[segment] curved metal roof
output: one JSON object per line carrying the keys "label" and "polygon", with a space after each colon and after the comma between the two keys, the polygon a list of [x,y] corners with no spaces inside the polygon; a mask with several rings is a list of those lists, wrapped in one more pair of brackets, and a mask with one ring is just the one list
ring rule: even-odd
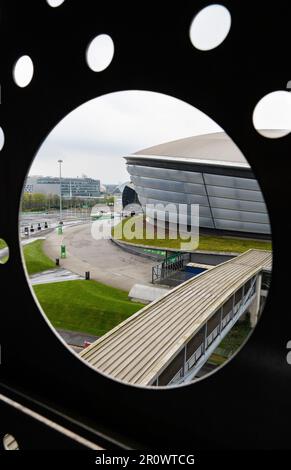
{"label": "curved metal roof", "polygon": [[224,131],[215,133],[193,136],[177,140],[164,143],[138,151],[132,155],[132,157],[137,156],[143,157],[164,158],[179,160],[193,161],[197,162],[222,163],[231,164],[235,166],[241,166],[250,167],[242,153],[229,136]]}
{"label": "curved metal roof", "polygon": [[[129,159],[136,159],[137,156],[141,158],[164,160],[169,161],[173,160],[213,165],[222,165],[243,168],[251,168],[241,151],[229,136],[224,132],[216,132],[207,134],[192,136],[160,144],[155,146],[140,150],[124,158]],[[282,134],[282,130],[264,130],[264,134],[270,137],[278,137]]]}

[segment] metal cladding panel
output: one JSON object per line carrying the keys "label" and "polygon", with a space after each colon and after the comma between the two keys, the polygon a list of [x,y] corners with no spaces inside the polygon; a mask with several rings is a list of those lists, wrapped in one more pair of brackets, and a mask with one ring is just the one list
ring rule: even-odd
{"label": "metal cladding panel", "polygon": [[[147,206],[146,212],[146,216],[151,216],[153,217],[156,212],[162,212],[168,214],[178,214],[179,212],[179,205],[177,204],[171,203],[169,204],[166,202],[159,207],[161,203],[161,202],[155,206],[154,208],[148,207]],[[209,207],[199,206],[199,217],[206,217],[211,218],[212,216]],[[191,212],[190,205],[187,209],[187,212],[190,216]],[[168,217],[166,217],[167,221]]]}
{"label": "metal cladding panel", "polygon": [[261,192],[260,191],[256,191],[239,189],[224,187],[214,186],[207,186],[207,191],[210,197],[211,196],[215,196],[228,198],[242,200],[252,201],[259,202],[263,202],[263,196]]}
{"label": "metal cladding panel", "polygon": [[204,178],[206,185],[218,186],[229,187],[240,189],[245,189],[261,191],[259,185],[256,179],[248,178],[244,178],[228,176],[212,174],[204,174]]}
{"label": "metal cladding panel", "polygon": [[[140,194],[139,198],[140,202],[142,205],[149,204],[159,204],[161,203],[166,204],[171,203],[171,204],[175,203],[179,204],[184,203],[186,202],[180,202],[176,200],[174,201],[169,201],[169,199],[164,199],[166,200],[149,197],[146,197]],[[205,196],[195,195],[195,204],[199,204],[200,206],[209,207],[208,200],[207,196]],[[168,198],[168,194],[164,197]],[[158,196],[160,196],[159,193]]]}
{"label": "metal cladding panel", "polygon": [[216,219],[215,220],[215,226],[217,229],[228,230],[247,232],[254,233],[270,234],[271,232],[270,225],[268,224],[263,224],[246,222],[230,220]]}
{"label": "metal cladding panel", "polygon": [[199,223],[200,227],[211,228],[215,228],[214,226],[213,219],[211,218],[207,218],[199,216]]}
{"label": "metal cladding panel", "polygon": [[214,218],[232,220],[236,221],[251,222],[264,224],[268,224],[269,223],[269,219],[267,214],[263,213],[249,212],[245,211],[247,212],[237,210],[237,211],[233,210],[223,209],[212,208],[212,213]]}
{"label": "metal cladding panel", "polygon": [[132,176],[132,181],[136,187],[137,186],[147,188],[185,193],[204,195],[206,194],[205,186],[202,184],[190,183],[186,183],[178,180],[178,174],[176,181],[171,181],[167,180],[136,176]]}
{"label": "metal cladding panel", "polygon": [[214,197],[210,196],[209,201],[212,208],[225,209],[236,210],[240,211],[255,212],[267,214],[268,212],[265,203],[261,202],[247,201],[235,199],[225,198]]}
{"label": "metal cladding panel", "polygon": [[[164,201],[183,204],[198,204],[202,202],[200,202],[199,193],[198,195],[182,193],[171,191],[166,191],[149,188],[139,187],[141,186],[136,186],[136,190],[140,196],[146,198],[155,199],[159,201],[159,202]],[[207,197],[206,200],[207,202]]]}
{"label": "metal cladding panel", "polygon": [[[270,230],[268,214],[260,188],[256,179],[216,174],[192,172],[165,168],[128,164],[127,167],[143,208],[148,204],[199,204],[200,227],[213,228],[224,230],[237,231],[265,234],[270,234]],[[158,214],[159,219],[164,218]],[[191,223],[190,217],[188,223]]]}
{"label": "metal cladding panel", "polygon": [[187,171],[180,170],[178,171],[174,169],[162,168],[148,166],[132,165],[128,164],[127,169],[130,175],[136,176],[140,176],[152,178],[159,178],[168,180],[172,181],[180,181],[194,183],[203,184],[203,179],[202,174],[197,172]]}
{"label": "metal cladding panel", "polygon": [[[213,219],[208,217],[199,216],[199,225],[200,227],[211,228],[215,228],[213,221]],[[154,225],[156,221],[155,221],[153,216],[149,215],[150,223],[152,223]],[[162,221],[164,221],[164,217],[159,218],[161,219],[157,218],[157,225],[159,225],[159,220]],[[191,223],[191,219],[192,218],[188,217],[187,224],[190,225]],[[186,231],[187,228],[186,225],[184,225]],[[183,227],[183,224],[180,224],[181,227]],[[166,221],[168,220],[166,219],[165,219]]]}

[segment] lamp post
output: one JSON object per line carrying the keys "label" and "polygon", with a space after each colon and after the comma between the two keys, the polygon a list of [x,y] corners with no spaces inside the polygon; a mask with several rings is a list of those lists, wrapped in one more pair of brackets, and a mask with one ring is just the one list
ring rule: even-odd
{"label": "lamp post", "polygon": [[60,190],[60,224],[64,223],[62,221],[62,179],[61,166],[63,162],[64,161],[60,159],[59,161],[58,159],[59,167],[59,174]]}

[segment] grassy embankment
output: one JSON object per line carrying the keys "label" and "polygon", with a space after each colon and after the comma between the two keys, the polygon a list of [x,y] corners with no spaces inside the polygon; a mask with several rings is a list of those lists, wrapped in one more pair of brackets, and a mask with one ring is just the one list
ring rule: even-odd
{"label": "grassy embankment", "polygon": [[2,239],[0,239],[0,249],[4,249],[6,246],[7,248],[7,246],[6,242]]}
{"label": "grassy embankment", "polygon": [[[248,239],[217,236],[199,234],[199,245],[196,249],[207,251],[215,251],[234,252],[241,253],[251,248],[271,250],[272,249],[272,245],[270,241]],[[128,239],[124,234],[126,224],[135,232],[134,221],[140,224],[140,216],[136,216],[136,217],[124,219],[112,229],[112,236],[117,238],[121,241],[132,243],[138,245],[144,245],[152,247],[165,249],[166,248],[179,250],[181,247],[181,243],[187,242],[187,240],[182,240],[180,237],[176,239],[169,238],[169,234],[165,233],[165,239],[159,239],[155,233],[155,239],[147,239],[145,236],[145,224],[143,229],[143,233],[141,237],[132,239]]]}
{"label": "grassy embankment", "polygon": [[220,365],[227,361],[229,357],[231,357],[245,341],[249,335],[251,331],[250,322],[248,318],[246,320],[236,323],[227,335],[221,342],[219,346],[210,357],[208,362],[213,364]]}
{"label": "grassy embankment", "polygon": [[[46,315],[55,328],[82,332],[101,336],[141,308],[142,304],[131,302],[128,298],[128,293],[124,291],[108,286],[92,280],[88,281],[84,280],[69,281],[54,283],[34,285],[34,291]],[[42,252],[43,240],[38,240],[24,247],[24,255],[28,272],[30,275],[39,272],[51,269],[56,268],[55,263]]]}
{"label": "grassy embankment", "polygon": [[25,246],[24,245],[23,250],[26,267],[29,275],[48,270],[56,268],[55,263],[48,257],[44,254],[43,249],[43,240],[37,240]]}
{"label": "grassy embankment", "polygon": [[104,285],[95,281],[77,280],[38,285],[33,288],[44,311],[48,318],[56,328],[89,333],[94,335],[101,336],[137,311],[143,307],[143,304],[134,303],[128,300],[128,293],[124,291]]}

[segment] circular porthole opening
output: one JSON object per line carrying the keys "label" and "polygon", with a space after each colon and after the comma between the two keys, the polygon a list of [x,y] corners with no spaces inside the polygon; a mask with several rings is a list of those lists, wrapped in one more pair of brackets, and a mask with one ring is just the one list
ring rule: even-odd
{"label": "circular porthole opening", "polygon": [[229,32],[231,25],[231,16],[227,8],[218,4],[212,4],[202,9],[194,18],[190,27],[190,40],[195,48],[204,51],[212,50],[220,45],[226,38]]}
{"label": "circular porthole opening", "polygon": [[19,218],[20,240],[29,283],[39,306],[58,333],[87,365],[112,378],[136,386],[162,387],[189,384],[217,370],[229,361],[248,339],[262,313],[270,283],[272,256],[271,234],[268,213],[260,187],[248,163],[235,143],[219,125],[195,107],[168,95],[147,91],[129,90],[104,95],[83,104],[61,120],[42,143],[25,180]]}
{"label": "circular porthole opening", "polygon": [[106,69],[110,64],[113,58],[114,52],[114,45],[113,41],[109,35],[105,34],[100,34],[96,38],[92,40],[87,49],[86,55],[87,63],[90,69],[95,72],[100,72]]}
{"label": "circular porthole opening", "polygon": [[19,450],[19,445],[15,438],[10,434],[5,434],[3,438],[3,444],[4,450]]}
{"label": "circular porthole opening", "polygon": [[267,138],[280,138],[290,133],[291,129],[291,93],[283,90],[279,90],[269,93],[262,98],[261,98],[255,107],[253,114],[253,124],[258,133]]}
{"label": "circular porthole opening", "polygon": [[13,73],[13,77],[15,82],[19,87],[23,88],[27,87],[30,83],[33,77],[34,72],[34,68],[33,63],[31,59],[28,55],[24,55],[18,59],[14,67]]}
{"label": "circular porthole opening", "polygon": [[58,7],[63,4],[65,0],[47,0],[48,5],[54,8]]}
{"label": "circular porthole opening", "polygon": [[4,133],[2,128],[0,126],[0,152],[4,146],[5,138]]}
{"label": "circular porthole opening", "polygon": [[9,248],[5,240],[4,240],[0,238],[0,264],[4,264],[8,262],[9,258]]}

